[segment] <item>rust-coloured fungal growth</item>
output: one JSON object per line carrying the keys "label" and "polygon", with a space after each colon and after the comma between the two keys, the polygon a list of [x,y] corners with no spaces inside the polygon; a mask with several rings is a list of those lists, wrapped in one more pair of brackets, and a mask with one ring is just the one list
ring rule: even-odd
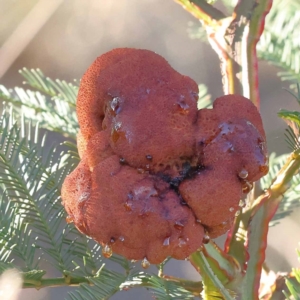
{"label": "rust-coloured fungal growth", "polygon": [[176,72],[162,57],[150,51],[124,48],[113,50],[97,58],[82,78],[77,101],[77,111],[80,127],[78,138],[78,145],[81,161],[77,168],[66,178],[62,190],[63,204],[69,216],[67,220],[73,220],[77,228],[103,245],[103,253],[107,258],[114,252],[123,255],[129,259],[142,260],[145,267],[150,263],[158,264],[169,256],[179,259],[184,259],[197,249],[211,237],[216,237],[226,232],[241,208],[243,193],[247,193],[251,190],[253,182],[267,173],[268,169],[264,130],[260,116],[255,106],[247,99],[241,96],[229,95],[221,97],[215,100],[213,109],[197,110],[198,86],[193,80]]}

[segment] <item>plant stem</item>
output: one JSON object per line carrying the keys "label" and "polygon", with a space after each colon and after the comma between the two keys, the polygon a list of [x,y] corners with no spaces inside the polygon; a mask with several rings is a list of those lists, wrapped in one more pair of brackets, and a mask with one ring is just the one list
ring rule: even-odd
{"label": "plant stem", "polygon": [[200,20],[206,25],[213,26],[217,21],[226,17],[222,12],[206,2],[205,0],[174,0],[180,4],[189,12],[195,17]]}
{"label": "plant stem", "polygon": [[206,27],[208,39],[212,47],[218,55],[221,63],[221,70],[224,94],[239,94],[249,98],[259,109],[258,71],[256,49],[256,45],[264,28],[265,17],[271,8],[272,0],[262,0],[258,1],[252,0],[239,0],[235,8],[232,16],[227,17],[214,7],[203,0],[175,0],[202,22],[202,24]]}
{"label": "plant stem", "polygon": [[[298,172],[300,165],[300,152],[298,151],[291,154],[284,166],[280,170],[269,189],[256,199],[251,207],[239,218],[237,218],[233,231],[226,241],[226,248],[229,254],[234,255],[234,256],[244,268],[247,261],[247,271],[243,283],[243,296],[242,300],[258,299],[258,291],[262,267],[265,259],[265,252],[267,245],[267,235],[269,227],[269,223],[276,212],[284,194],[290,186],[290,182],[295,174]],[[247,243],[247,252],[244,247],[245,243]]]}
{"label": "plant stem", "polygon": [[[69,275],[63,276],[65,277],[38,279],[40,280],[29,279],[23,278],[23,288],[34,288],[38,290],[42,288],[48,287],[71,286],[78,286],[83,283],[87,284],[91,286],[94,285],[90,279],[92,279],[95,277],[74,277]],[[203,289],[202,281],[197,282],[175,277],[166,275],[162,275],[161,278],[163,278],[165,281],[177,283],[182,287],[196,296],[199,296]],[[143,281],[136,284],[131,284],[122,288],[124,289],[136,287],[146,287],[150,288],[154,286],[149,281]]]}
{"label": "plant stem", "polygon": [[232,298],[231,292],[225,288],[222,282],[212,269],[209,263],[206,258],[206,256],[203,252],[204,247],[202,250],[197,251],[190,256],[190,259],[193,265],[200,269],[203,280],[204,286],[204,291],[203,289],[204,294],[203,296],[205,300],[209,300],[213,296],[219,299],[223,299],[228,300],[232,300],[235,298]]}
{"label": "plant stem", "polygon": [[181,278],[179,278],[172,276],[164,275],[161,277],[167,281],[181,284],[179,285],[193,294],[193,295],[197,296],[201,295],[200,294],[203,290],[203,285],[201,281],[192,281]]}
{"label": "plant stem", "polygon": [[260,99],[259,95],[258,74],[258,60],[256,50],[256,46],[264,29],[265,19],[266,16],[269,12],[272,6],[273,0],[260,0],[257,5],[253,13],[250,21],[248,39],[247,52],[247,56],[248,66],[251,66],[248,70],[249,86],[250,95],[249,96],[253,103],[259,108]]}
{"label": "plant stem", "polygon": [[258,289],[262,267],[265,257],[265,252],[267,244],[267,235],[269,227],[269,223],[276,212],[285,192],[289,189],[292,177],[298,172],[300,165],[300,150],[291,154],[286,163],[281,169],[268,190],[265,194],[269,196],[267,198],[263,195],[256,200],[251,210],[250,222],[248,228],[248,246],[250,257],[243,287],[243,300],[254,299],[258,296]]}
{"label": "plant stem", "polygon": [[47,278],[38,280],[26,279],[25,277],[23,284],[23,288],[35,288],[38,290],[45,287],[49,287],[68,286],[78,286],[83,283],[86,283],[90,285],[94,284],[88,279],[93,277],[74,277],[67,275],[67,276],[55,278]]}

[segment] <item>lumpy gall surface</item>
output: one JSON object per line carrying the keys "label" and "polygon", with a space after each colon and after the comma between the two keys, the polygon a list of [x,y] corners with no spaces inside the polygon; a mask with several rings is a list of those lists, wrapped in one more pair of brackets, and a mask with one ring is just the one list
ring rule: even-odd
{"label": "lumpy gall surface", "polygon": [[244,194],[250,191],[253,183],[268,172],[266,140],[261,118],[255,106],[246,98],[236,95],[226,95],[215,100],[212,109],[197,109],[198,89],[197,84],[191,79],[176,72],[165,59],[151,51],[125,48],[120,48],[111,51],[97,58],[84,75],[81,81],[77,101],[77,112],[80,128],[77,142],[81,161],[75,170],[66,178],[62,188],[63,204],[69,216],[68,221],[72,220],[77,228],[103,245],[104,256],[109,257],[113,251],[131,259],[157,264],[169,256],[178,259],[184,259],[196,250],[211,237],[216,237],[225,233],[229,228],[241,208],[240,204]]}

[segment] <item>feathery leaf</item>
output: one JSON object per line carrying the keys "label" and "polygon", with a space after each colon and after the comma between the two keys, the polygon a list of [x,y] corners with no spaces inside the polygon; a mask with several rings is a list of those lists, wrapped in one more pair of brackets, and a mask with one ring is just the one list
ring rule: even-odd
{"label": "feathery leaf", "polygon": [[199,98],[197,104],[198,109],[209,108],[211,108],[212,104],[211,96],[208,92],[207,86],[203,84],[199,84],[201,85],[198,85],[199,91],[198,96],[199,94]]}
{"label": "feathery leaf", "polygon": [[13,105],[13,110],[16,117],[20,117],[22,115],[30,116],[29,120],[35,124],[38,123],[40,127],[57,132],[74,140],[79,129],[75,109],[76,97],[78,90],[77,86],[58,80],[54,81],[48,78],[46,78],[40,70],[30,70],[24,69],[20,72],[25,78],[27,83],[39,91],[26,90],[19,87],[9,90],[0,85],[0,97],[5,103],[9,103]]}
{"label": "feathery leaf", "polygon": [[[284,218],[285,216],[290,215],[295,208],[300,206],[300,175],[298,174],[293,177],[291,182],[291,186],[289,190],[284,194],[284,197],[280,204],[278,209],[275,215],[270,223],[270,227],[276,225],[280,219]],[[260,182],[262,189],[267,189],[271,184],[276,175],[284,164],[285,164],[286,160],[289,155],[286,154],[276,157],[274,153],[271,153],[269,160],[269,173],[260,180]]]}
{"label": "feathery leaf", "polygon": [[149,288],[155,298],[155,299],[162,300],[176,299],[180,300],[189,299],[194,299],[194,295],[190,292],[181,287],[179,283],[166,280],[153,274],[147,274],[144,272],[133,272],[123,284],[122,282],[121,288],[129,288],[132,286],[138,287],[137,286],[145,287]]}
{"label": "feathery leaf", "polygon": [[[67,174],[73,169],[77,158],[66,153],[66,151],[55,147],[46,153],[43,148],[44,139],[40,137],[38,127],[33,128],[22,119],[20,126],[5,109],[0,121],[0,182],[2,191],[4,191],[0,205],[1,212],[5,217],[0,220],[3,229],[1,233],[1,244],[3,248],[0,255],[1,261],[10,263],[12,254],[24,260],[26,271],[37,268],[37,260],[34,261],[34,251],[38,250],[39,256],[43,252],[46,259],[50,260],[60,271],[78,269],[78,266],[74,266],[73,261],[77,261],[78,265],[85,269],[86,274],[95,271],[101,263],[99,251],[94,249],[94,244],[78,232],[72,224],[68,224],[64,221],[65,213],[60,202],[60,191],[62,183]],[[14,243],[17,238],[18,242]]]}
{"label": "feathery leaf", "polygon": [[[293,267],[292,272],[289,276],[286,277],[285,282],[288,289],[288,291],[283,291],[284,294],[287,300],[288,299],[300,300],[300,269],[298,268],[294,268]],[[298,250],[297,249],[298,259],[300,262],[300,251]]]}

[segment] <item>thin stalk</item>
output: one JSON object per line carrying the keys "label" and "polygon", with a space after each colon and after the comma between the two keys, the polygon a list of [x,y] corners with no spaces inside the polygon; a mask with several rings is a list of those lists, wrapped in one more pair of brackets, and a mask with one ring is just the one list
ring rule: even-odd
{"label": "thin stalk", "polygon": [[261,272],[265,258],[265,252],[267,244],[267,235],[269,227],[269,223],[276,212],[285,192],[289,189],[292,178],[298,172],[300,165],[300,152],[298,151],[291,154],[284,165],[278,173],[268,190],[255,199],[252,206],[235,220],[234,226],[229,234],[225,244],[225,251],[229,254],[235,257],[246,273],[243,285],[243,300],[256,299],[260,280]]}
{"label": "thin stalk", "polygon": [[[29,279],[23,278],[23,289],[30,288],[34,288],[38,290],[42,288],[49,287],[72,286],[72,287],[77,286],[84,283],[92,286],[95,284],[90,280],[96,277],[75,277],[68,275],[62,277],[52,278],[38,279],[40,280]],[[197,281],[197,282],[175,277],[166,275],[161,276],[165,281],[177,283],[182,287],[196,296],[199,296],[203,289],[202,281]],[[145,287],[150,288],[154,286],[147,281],[143,281],[136,284],[131,284],[122,288],[127,289],[137,287]]]}
{"label": "thin stalk", "polygon": [[212,47],[218,55],[220,60],[224,94],[239,94],[249,98],[259,109],[258,68],[257,64],[256,45],[264,28],[265,18],[270,9],[272,4],[272,0],[262,0],[258,1],[252,0],[239,0],[231,17],[227,17],[221,13],[214,7],[203,0],[175,0],[193,15],[200,20],[207,30],[208,39]]}
{"label": "thin stalk", "polygon": [[192,281],[181,278],[174,277],[174,276],[163,275],[160,277],[169,282],[172,282],[180,284],[180,286],[192,293],[195,296],[199,296],[200,294],[203,290],[203,283],[200,281]]}
{"label": "thin stalk", "polygon": [[224,297],[225,300],[234,300],[234,299],[231,294],[234,292],[229,292],[229,290],[225,288],[222,282],[212,269],[203,252],[200,250],[201,251],[197,251],[190,256],[190,260],[193,265],[200,269],[204,284],[203,296],[205,300],[207,300],[211,299],[215,297],[223,297],[219,299],[221,299]]}
{"label": "thin stalk", "polygon": [[34,288],[38,290],[45,287],[50,287],[69,286],[78,286],[83,283],[86,283],[90,285],[93,285],[91,281],[88,279],[92,279],[94,277],[81,277],[63,276],[65,277],[51,278],[47,278],[38,280],[28,279],[25,278],[23,282],[23,288]]}
{"label": "thin stalk", "polygon": [[252,67],[248,69],[249,87],[249,93],[250,98],[255,105],[259,108],[260,100],[259,94],[258,71],[258,60],[256,50],[256,46],[264,29],[266,15],[268,14],[272,6],[273,0],[262,0],[258,2],[257,6],[254,11],[250,21],[248,38],[247,45],[247,56],[248,66]]}
{"label": "thin stalk", "polygon": [[212,26],[219,20],[226,17],[221,11],[209,4],[204,0],[174,0],[177,2],[182,5],[184,9],[185,9],[189,12],[195,17],[203,22],[204,25]]}
{"label": "thin stalk", "polygon": [[263,195],[256,199],[253,206],[250,211],[249,223],[247,227],[248,235],[247,239],[248,241],[248,246],[247,246],[250,257],[247,266],[247,270],[244,281],[243,287],[242,300],[257,299],[261,273],[265,257],[265,252],[267,245],[267,235],[269,227],[269,223],[276,212],[284,194],[290,186],[290,182],[294,175],[298,172],[300,165],[300,152],[298,151],[291,154],[286,163],[279,172],[269,189]]}

